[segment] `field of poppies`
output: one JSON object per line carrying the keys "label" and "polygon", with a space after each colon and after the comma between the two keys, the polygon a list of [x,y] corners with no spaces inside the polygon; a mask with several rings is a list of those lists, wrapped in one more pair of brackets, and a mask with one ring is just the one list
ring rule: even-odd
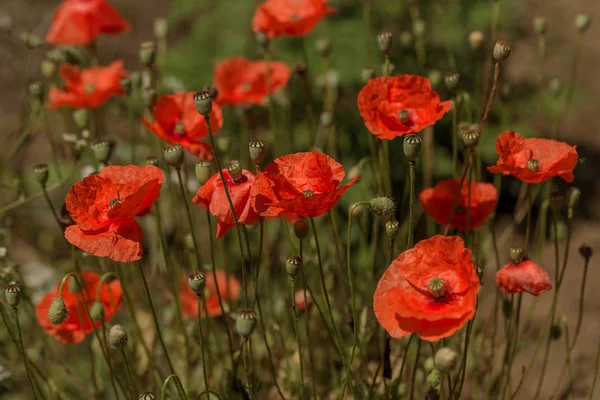
{"label": "field of poppies", "polygon": [[[25,30],[0,6],[0,33],[10,46],[3,50],[24,58],[15,79],[2,79],[6,88],[18,87],[10,102],[22,109],[14,130],[0,129],[2,152],[0,171],[0,278],[6,291],[0,302],[0,400],[291,399],[593,399],[600,366],[600,353],[593,267],[597,230],[582,228],[584,218],[590,218],[597,178],[586,160],[592,150],[578,148],[565,128],[587,89],[578,80],[593,18],[583,8],[563,30],[573,31],[574,42],[566,44],[560,78],[548,74],[548,31],[558,26],[540,13],[529,20],[535,45],[529,66],[515,59],[514,41],[520,42],[519,5],[513,0],[451,2],[360,0],[172,1],[166,15],[146,22],[140,1],[64,0],[55,4],[42,29]],[[515,63],[535,76],[533,83],[508,72]],[[125,50],[135,40],[136,56]]]}

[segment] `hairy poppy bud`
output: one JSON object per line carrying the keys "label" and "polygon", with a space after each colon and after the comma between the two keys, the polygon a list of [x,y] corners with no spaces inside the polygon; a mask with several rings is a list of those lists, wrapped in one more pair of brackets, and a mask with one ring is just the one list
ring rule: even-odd
{"label": "hairy poppy bud", "polygon": [[470,46],[473,51],[477,51],[481,49],[484,43],[484,34],[480,31],[473,31],[469,33],[469,38],[468,36]]}
{"label": "hairy poppy bud", "polygon": [[200,160],[195,167],[195,174],[197,181],[201,186],[205,184],[209,179],[211,175],[211,164],[210,160]]}
{"label": "hairy poppy bud", "polygon": [[107,140],[96,140],[90,146],[96,158],[99,163],[106,164],[111,157],[114,146],[114,142]]}
{"label": "hairy poppy bud", "polygon": [[385,227],[387,236],[391,239],[395,239],[397,236],[399,232],[400,227],[400,223],[396,220],[391,220],[387,222]]}
{"label": "hairy poppy bud", "polygon": [[21,288],[19,284],[15,282],[11,282],[6,286],[5,291],[5,296],[7,304],[14,310],[16,310],[21,300]]}
{"label": "hairy poppy bud", "polygon": [[195,292],[197,296],[201,296],[204,291],[206,283],[205,274],[200,271],[193,271],[188,274],[188,283],[191,289]]}
{"label": "hairy poppy bud", "polygon": [[255,165],[259,165],[263,160],[265,156],[266,144],[264,140],[258,139],[254,139],[249,142],[249,154],[250,158]]}
{"label": "hairy poppy bud", "polygon": [[156,54],[156,46],[155,42],[151,41],[147,41],[141,43],[139,50],[139,56],[141,63],[147,67],[151,66],[154,63]]}
{"label": "hairy poppy bud", "polygon": [[435,366],[438,369],[442,372],[447,373],[452,371],[456,366],[458,359],[458,354],[453,350],[447,347],[443,347],[437,351],[434,358]]}
{"label": "hairy poppy bud", "polygon": [[291,256],[287,258],[286,263],[286,270],[290,277],[295,277],[302,262],[301,258],[297,256]]}
{"label": "hairy poppy bud", "polygon": [[243,173],[241,165],[238,160],[230,160],[227,165],[227,169],[230,175],[234,182],[238,182],[242,179],[243,175]]}
{"label": "hairy poppy bud", "polygon": [[579,251],[579,252],[583,258],[584,257],[587,260],[589,260],[593,254],[593,251],[591,247],[585,244],[584,244],[580,246]]}
{"label": "hairy poppy bud", "polygon": [[42,186],[45,186],[48,180],[49,176],[49,168],[47,164],[39,164],[35,166],[33,171],[36,179]]}
{"label": "hairy poppy bud", "polygon": [[180,168],[184,161],[184,151],[182,146],[178,144],[174,144],[165,148],[163,154],[165,162],[172,167],[176,168]]}
{"label": "hairy poppy bud", "polygon": [[426,382],[427,380],[427,385],[432,388],[436,388],[440,385],[442,377],[441,372],[437,369],[433,369],[429,374],[427,377]]}
{"label": "hairy poppy bud", "polygon": [[138,400],[155,400],[156,397],[155,397],[154,393],[150,392],[144,392],[138,396]]}
{"label": "hairy poppy bud", "polygon": [[588,29],[591,24],[591,18],[589,14],[585,14],[581,13],[576,15],[575,20],[575,24],[577,28],[580,32],[584,32]]}
{"label": "hairy poppy bud", "polygon": [[254,332],[256,326],[258,314],[254,310],[248,309],[242,309],[238,311],[236,321],[236,329],[242,337],[247,338]]}
{"label": "hairy poppy bud", "polygon": [[329,39],[325,37],[320,37],[322,38],[318,38],[315,42],[315,48],[318,54],[319,53],[323,58],[328,57],[331,52],[332,47]]}
{"label": "hairy poppy bud", "polygon": [[370,199],[369,205],[370,211],[374,214],[379,217],[386,217],[394,213],[396,206],[394,202],[391,198],[383,196],[378,196]]}
{"label": "hairy poppy bud", "polygon": [[493,57],[496,62],[500,62],[506,60],[509,56],[512,50],[511,46],[508,42],[504,41],[499,41],[495,43],[493,50]]}
{"label": "hairy poppy bud", "polygon": [[156,18],[154,21],[153,27],[154,35],[155,35],[157,39],[165,39],[167,35],[168,31],[168,19],[166,18]]}
{"label": "hairy poppy bud", "polygon": [[460,80],[460,74],[457,72],[449,72],[444,75],[444,83],[447,89],[452,92],[456,91],[457,88]]}
{"label": "hairy poppy bud", "polygon": [[305,219],[301,218],[299,218],[294,224],[294,232],[297,238],[301,240],[305,239],[307,236],[309,231],[309,227],[308,224]]}
{"label": "hairy poppy bud", "polygon": [[117,324],[112,326],[109,332],[109,346],[113,349],[117,350],[121,349],[125,347],[128,341],[128,333],[122,325]]}
{"label": "hairy poppy bud", "polygon": [[539,35],[545,35],[547,31],[547,19],[544,17],[535,17],[533,20],[533,25],[535,33]]}
{"label": "hairy poppy bud", "polygon": [[416,134],[408,134],[404,136],[403,146],[403,150],[405,155],[409,162],[413,163],[417,160],[420,155],[422,146],[422,139],[420,135]]}
{"label": "hairy poppy bud", "polygon": [[538,160],[534,159],[530,159],[528,162],[527,167],[530,171],[537,172],[539,168],[539,164]]}
{"label": "hairy poppy bud", "polygon": [[392,35],[391,31],[385,30],[386,31],[382,31],[377,35],[377,39],[379,47],[382,53],[387,54],[391,48],[392,44]]}
{"label": "hairy poppy bud", "polygon": [[209,115],[212,109],[212,100],[209,93],[204,91],[194,94],[194,100],[195,106],[199,113],[206,117],[208,115]]}
{"label": "hairy poppy bud", "polygon": [[365,69],[364,67],[361,74],[363,82],[366,83],[371,79],[373,79],[375,76],[375,71],[374,69],[370,67],[366,67]]}
{"label": "hairy poppy bud", "polygon": [[520,263],[522,261],[525,254],[524,250],[520,247],[511,247],[509,251],[510,257],[511,260],[516,264]]}
{"label": "hairy poppy bud", "polygon": [[556,212],[560,211],[564,203],[564,197],[561,193],[557,192],[552,192],[549,197],[549,205],[550,209]]}
{"label": "hairy poppy bud", "polygon": [[97,301],[92,304],[92,305],[90,309],[90,314],[92,318],[92,320],[97,321],[103,321],[105,317],[105,308],[104,306],[101,302]]}
{"label": "hairy poppy bud", "polygon": [[146,165],[158,166],[159,162],[158,158],[155,156],[151,155],[146,157],[145,162]]}
{"label": "hairy poppy bud", "polygon": [[48,317],[52,324],[57,325],[63,323],[66,319],[68,315],[67,309],[64,301],[61,297],[57,297],[51,304],[48,310]]}

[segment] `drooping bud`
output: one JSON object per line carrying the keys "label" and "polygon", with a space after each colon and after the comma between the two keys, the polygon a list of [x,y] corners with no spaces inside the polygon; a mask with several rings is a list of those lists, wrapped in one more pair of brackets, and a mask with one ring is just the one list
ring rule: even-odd
{"label": "drooping bud", "polygon": [[49,168],[47,164],[39,164],[35,166],[33,171],[36,179],[42,186],[45,186],[48,180],[49,176]]}
{"label": "drooping bud", "polygon": [[255,165],[259,165],[263,160],[265,156],[266,150],[266,144],[264,140],[258,139],[254,139],[249,142],[249,154],[250,158]]}
{"label": "drooping bud", "polygon": [[195,167],[195,174],[197,181],[201,186],[205,184],[211,177],[211,164],[210,160],[200,160]]}
{"label": "drooping bud", "polygon": [[141,63],[147,67],[149,67],[154,64],[156,53],[156,46],[155,42],[151,41],[147,41],[140,44],[139,52],[139,56]]}
{"label": "drooping bud", "polygon": [[67,309],[64,301],[61,297],[57,297],[51,304],[48,310],[48,317],[52,324],[57,325],[63,323],[66,319],[68,315]]}
{"label": "drooping bud", "polygon": [[371,79],[373,79],[375,76],[375,71],[374,69],[370,67],[366,67],[365,69],[364,67],[361,74],[363,82],[366,83]]}
{"label": "drooping bud", "polygon": [[520,247],[511,247],[509,251],[510,257],[513,263],[517,264],[521,262],[522,261],[525,254],[524,250]]}
{"label": "drooping bud", "polygon": [[403,150],[405,155],[409,162],[413,163],[417,160],[420,155],[422,146],[422,139],[420,135],[416,134],[408,134],[404,136],[403,146]]}
{"label": "drooping bud", "polygon": [[302,263],[302,261],[300,257],[296,256],[291,256],[286,259],[286,270],[290,277],[295,277]]}
{"label": "drooping bud", "polygon": [[387,54],[391,48],[392,46],[392,36],[393,38],[391,31],[385,30],[383,31],[382,31],[377,35],[377,39],[378,43],[380,49],[383,54]]}
{"label": "drooping bud", "polygon": [[332,47],[331,44],[330,40],[326,37],[320,37],[322,38],[318,38],[315,42],[315,48],[317,52],[320,56],[325,58],[328,57],[331,52]]}
{"label": "drooping bud", "polygon": [[122,325],[117,324],[112,326],[109,332],[109,340],[108,338],[109,345],[112,349],[117,350],[123,349],[126,345],[128,341],[128,333]]}
{"label": "drooping bud", "polygon": [[481,49],[484,43],[484,34],[480,31],[473,31],[469,33],[469,38],[468,36],[470,46],[473,51],[477,51]]}
{"label": "drooping bud", "polygon": [[527,167],[530,171],[537,172],[539,168],[539,164],[538,160],[534,159],[530,159],[528,162]]}
{"label": "drooping bud", "polygon": [[242,179],[243,175],[243,171],[240,163],[236,160],[232,160],[228,162],[227,166],[227,170],[229,174],[235,183],[237,183]]}
{"label": "drooping bud", "polygon": [[445,287],[444,280],[441,278],[437,278],[437,277],[429,280],[428,284],[428,288],[431,295],[436,298],[440,298],[445,296]]}
{"label": "drooping bud", "polygon": [[434,358],[436,368],[437,368],[442,372],[447,373],[452,371],[456,367],[458,359],[458,354],[453,350],[447,347],[443,347],[437,351]]}
{"label": "drooping bud", "polygon": [[400,223],[396,220],[391,220],[387,222],[385,227],[387,236],[391,239],[395,239],[397,236],[399,232],[400,228]]}
{"label": "drooping bud", "polygon": [[158,158],[156,156],[150,155],[148,156],[147,156],[145,160],[145,164],[148,165],[158,166],[159,162]]}
{"label": "drooping bud", "polygon": [[593,253],[593,251],[591,247],[585,244],[584,244],[580,246],[579,251],[580,255],[586,259],[587,260],[588,260],[592,257]]}
{"label": "drooping bud", "polygon": [[194,100],[195,106],[199,113],[206,117],[208,115],[209,115],[212,109],[212,100],[209,93],[204,91],[194,94]]}
{"label": "drooping bud", "polygon": [[96,140],[90,146],[98,162],[103,164],[107,164],[112,154],[114,146],[114,142],[107,140]]}
{"label": "drooping bud", "polygon": [[101,302],[97,301],[92,304],[92,305],[90,309],[90,315],[94,321],[104,321],[105,315],[105,308],[104,306]]}
{"label": "drooping bud", "polygon": [[496,62],[501,62],[507,59],[509,56],[512,50],[511,46],[508,42],[504,41],[499,41],[495,43],[493,50],[493,57]]}
{"label": "drooping bud", "polygon": [[294,232],[297,238],[301,240],[305,239],[307,236],[309,232],[309,226],[305,219],[301,218],[299,218],[294,224]]}
{"label": "drooping bud", "polygon": [[547,19],[544,17],[535,17],[533,20],[533,24],[534,30],[537,35],[545,35],[547,31]]}
{"label": "drooping bud", "polygon": [[205,288],[206,284],[205,274],[200,271],[193,271],[188,273],[188,283],[191,289],[195,292],[197,296],[202,296]]}
{"label": "drooping bud", "polygon": [[5,291],[5,296],[7,304],[14,310],[16,310],[21,300],[21,289],[20,285],[16,282],[11,282],[6,286]]}
{"label": "drooping bud", "polygon": [[451,92],[455,92],[458,86],[460,79],[460,74],[457,72],[449,72],[444,75],[444,83],[447,89]]}
{"label": "drooping bud", "polygon": [[166,163],[172,167],[176,168],[180,168],[183,164],[184,160],[184,152],[183,147],[179,144],[174,144],[165,148],[163,152],[163,156]]}
{"label": "drooping bud", "polygon": [[580,32],[584,32],[588,29],[591,24],[591,18],[589,14],[588,14],[581,13],[576,15],[575,20],[575,24],[577,28]]}
{"label": "drooping bud", "polygon": [[247,338],[254,332],[256,326],[258,315],[254,310],[248,309],[242,309],[238,311],[236,321],[236,329],[242,337]]}
{"label": "drooping bud", "polygon": [[154,34],[157,39],[165,39],[168,33],[168,18],[164,18],[160,17],[162,18],[156,18],[154,21],[153,28]]}
{"label": "drooping bud", "polygon": [[396,206],[394,202],[391,198],[383,196],[378,196],[371,199],[369,203],[369,207],[371,212],[375,215],[382,218],[389,216],[395,212]]}
{"label": "drooping bud", "polygon": [[549,197],[549,208],[555,212],[559,212],[564,204],[564,197],[561,193],[557,192],[552,192]]}

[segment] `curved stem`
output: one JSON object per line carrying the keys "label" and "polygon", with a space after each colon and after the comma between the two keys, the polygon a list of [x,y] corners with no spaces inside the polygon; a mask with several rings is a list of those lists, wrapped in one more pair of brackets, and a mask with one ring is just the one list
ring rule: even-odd
{"label": "curved stem", "polygon": [[15,323],[17,329],[19,345],[19,350],[23,359],[23,361],[34,398],[37,400],[38,398],[36,390],[35,391],[36,386],[35,386],[31,370],[28,363],[24,347],[21,328],[18,315],[18,312],[16,308],[13,308],[13,311]]}
{"label": "curved stem", "polygon": [[[207,369],[204,345],[202,323],[201,309],[203,301],[203,296],[197,296],[197,311],[198,309],[197,315],[199,334],[199,343],[201,355],[202,366],[204,383],[205,385],[205,391],[209,392],[209,387]],[[209,317],[207,313],[207,318]]]}
{"label": "curved stem", "polygon": [[42,186],[43,195],[52,213],[54,219],[58,227],[61,234],[62,237],[64,233],[63,231],[63,227],[61,223],[56,210],[50,198],[46,189],[46,185],[44,184],[40,186]]}
{"label": "curved stem", "polygon": [[161,391],[161,400],[166,400],[166,389],[170,380],[174,379],[175,383],[179,396],[181,400],[188,400],[188,398],[183,387],[179,378],[176,374],[170,374],[166,379],[163,384]]}
{"label": "curved stem", "polygon": [[418,369],[418,363],[420,356],[420,352],[422,341],[419,337],[418,339],[417,346],[417,350],[416,354],[415,361],[412,373],[411,383],[410,396],[410,400],[413,400],[414,398],[415,381],[417,369]]}
{"label": "curved stem", "polygon": [[296,338],[298,349],[299,356],[300,376],[301,387],[300,390],[300,398],[304,400],[304,371],[302,355],[302,346],[301,344],[297,319],[295,296],[296,283],[295,278],[290,276],[291,288],[291,306],[293,322],[294,330]]}
{"label": "curved stem", "polygon": [[569,347],[569,351],[572,351],[576,344],[580,331],[582,325],[582,321],[584,306],[584,297],[588,267],[589,263],[589,258],[585,258],[583,275],[581,285],[580,292],[579,307],[577,323],[576,328],[574,335],[573,340]]}
{"label": "curved stem", "polygon": [[484,113],[480,122],[478,134],[481,135],[486,121],[488,117],[495,94],[498,80],[500,71],[500,63],[496,62],[494,71],[494,75],[492,87],[489,95]]}
{"label": "curved stem", "polygon": [[137,394],[135,383],[131,369],[128,361],[126,355],[124,348],[121,348],[121,353],[124,360],[124,364],[125,364],[128,377],[132,394],[132,400],[136,400]]}
{"label": "curved stem", "polygon": [[467,356],[473,325],[473,323],[475,316],[472,317],[474,318],[470,320],[467,325],[467,329],[465,335],[465,342],[463,352],[463,357],[461,363],[461,369],[459,372],[460,379],[460,383],[456,382],[454,385],[455,390],[458,387],[455,399],[460,399],[466,375]]}

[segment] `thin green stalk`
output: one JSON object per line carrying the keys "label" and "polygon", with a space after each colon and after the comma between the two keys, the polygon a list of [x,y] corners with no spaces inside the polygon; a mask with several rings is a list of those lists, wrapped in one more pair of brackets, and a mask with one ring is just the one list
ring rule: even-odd
{"label": "thin green stalk", "polygon": [[[305,317],[305,331],[309,356],[309,361],[311,369],[312,375],[312,392],[314,397],[318,399],[318,395],[316,385],[316,381],[317,373],[314,361],[314,357],[313,350],[311,346],[310,334],[309,321],[309,315],[308,308],[306,308],[304,313]],[[304,270],[304,262],[301,262],[300,267],[301,274],[303,287],[302,289],[304,302],[306,306],[308,304],[307,295],[306,278]],[[301,260],[303,260],[303,241],[301,238],[299,241],[299,255]]]}
{"label": "thin green stalk", "polygon": [[[198,310],[197,315],[199,334],[199,343],[201,355],[202,368],[203,372],[203,376],[205,387],[205,391],[209,392],[209,387],[207,370],[207,366],[204,348],[202,321],[201,309],[203,301],[203,294],[197,296],[197,308]],[[209,317],[207,314],[207,318]]]}
{"label": "thin green stalk", "polygon": [[400,370],[398,377],[401,379],[403,375],[404,370],[406,366],[406,362],[408,354],[409,349],[413,339],[414,339],[416,336],[419,341],[421,339],[419,338],[418,338],[416,333],[412,333],[409,338],[409,340],[404,350],[404,352],[402,358],[402,362]]}
{"label": "thin green stalk", "polygon": [[58,161],[58,157],[56,148],[56,144],[50,129],[51,123],[50,125],[49,118],[48,113],[49,113],[48,109],[43,110],[44,118],[45,130],[51,152],[52,160],[58,179],[62,181],[62,175],[59,162]]}
{"label": "thin green stalk", "polygon": [[589,394],[589,400],[593,400],[595,388],[597,383],[598,373],[600,369],[600,343],[599,343],[597,352],[596,356],[595,365],[592,383]]}
{"label": "thin green stalk", "polygon": [[[110,354],[106,354],[108,355],[109,378],[110,377],[111,384],[116,400],[120,399],[119,398],[118,392],[116,387],[114,373],[111,360]],[[103,316],[102,319],[102,336],[103,340],[102,343],[105,348],[108,348],[108,344],[106,330],[106,326],[105,321]],[[100,283],[98,287],[98,293],[100,290]],[[97,294],[96,298],[98,299],[99,297]]]}
{"label": "thin green stalk", "polygon": [[131,163],[135,165],[136,163],[137,139],[138,135],[135,128],[136,127],[133,109],[133,99],[131,93],[127,100],[127,105],[129,122],[131,131],[132,138],[131,149]]}
{"label": "thin green stalk", "polygon": [[574,334],[573,341],[569,346],[569,350],[572,351],[576,344],[580,331],[582,324],[583,313],[584,307],[584,296],[589,262],[589,258],[586,257],[584,263],[584,267],[582,280],[580,290],[579,308],[576,329]]}
{"label": "thin green stalk", "polygon": [[52,213],[54,219],[58,227],[62,237],[63,234],[63,227],[61,223],[58,215],[56,211],[48,194],[45,184],[41,184],[44,197]]}
{"label": "thin green stalk", "polygon": [[21,354],[31,388],[33,395],[36,400],[38,399],[32,374],[31,370],[27,361],[27,357],[25,351],[23,341],[21,328],[19,320],[17,308],[13,308],[14,319],[18,335],[19,346],[19,350]]}
{"label": "thin green stalk", "polygon": [[389,149],[389,145],[388,140],[383,140],[382,147],[382,155],[383,159],[382,161],[385,175],[384,182],[386,186],[386,194],[389,196],[393,196],[392,183],[390,167]]}
{"label": "thin green stalk", "polygon": [[524,249],[526,256],[528,253],[528,248],[530,236],[531,226],[532,203],[531,188],[531,184],[527,184],[527,189],[526,194],[528,201],[528,205],[527,220],[526,224],[525,241]]}
{"label": "thin green stalk", "polygon": [[420,356],[420,351],[422,342],[421,338],[418,338],[416,355],[413,369],[412,374],[411,383],[410,396],[410,400],[414,400],[415,383],[416,373],[418,368],[418,364]]}
{"label": "thin green stalk", "polygon": [[[277,141],[276,127],[275,118],[272,101],[271,90],[271,85],[270,81],[271,75],[271,53],[270,44],[267,44],[264,50],[264,59],[266,67],[265,72],[266,95],[267,107],[269,119],[269,129],[272,136],[275,141]],[[277,147],[274,148],[277,150]]]}
{"label": "thin green stalk", "polygon": [[[496,41],[497,32],[500,10],[500,0],[493,0],[492,7],[491,16],[490,39],[488,43],[492,48]],[[490,72],[492,65],[492,58],[488,56],[490,50],[488,47],[488,51],[484,54],[486,54],[483,75],[483,86],[481,92],[481,96],[479,100],[478,98],[479,104],[479,110],[484,100],[483,96],[488,89]]]}
{"label": "thin green stalk", "polygon": [[293,322],[294,330],[297,343],[299,356],[300,376],[301,387],[300,388],[300,398],[304,400],[304,371],[302,353],[302,347],[300,338],[297,318],[295,297],[296,281],[294,277],[290,275],[291,291],[291,306]]}
{"label": "thin green stalk", "polygon": [[576,80],[577,76],[577,70],[580,62],[584,33],[580,31],[577,37],[575,47],[575,52],[569,76],[569,84],[568,91],[566,95],[566,99],[565,106],[563,111],[560,115],[558,120],[555,126],[556,127],[554,131],[553,136],[555,139],[558,135],[558,133],[569,113],[572,105],[575,89]]}
{"label": "thin green stalk", "polygon": [[306,120],[309,136],[309,148],[312,148],[314,145],[316,134],[315,129],[315,125],[313,113],[313,109],[311,92],[310,85],[307,72],[300,75],[302,85],[302,89],[304,97],[305,109]]}
{"label": "thin green stalk", "polygon": [[178,394],[179,394],[180,400],[188,400],[188,398],[185,391],[179,378],[176,374],[172,374],[167,377],[162,386],[161,393],[161,400],[165,400],[167,399],[166,394],[166,389],[170,380],[174,379]]}
{"label": "thin green stalk", "polygon": [[415,175],[416,163],[413,161],[409,161],[409,213],[408,230],[407,249],[413,248],[414,242],[414,236],[413,219],[414,215],[415,189]]}
{"label": "thin green stalk", "polygon": [[458,173],[458,134],[457,130],[458,108],[456,99],[455,95],[452,100],[452,132],[451,130],[452,138],[452,154],[453,176],[455,180]]}
{"label": "thin green stalk", "polygon": [[245,338],[242,343],[241,350],[241,356],[243,360],[244,369],[247,377],[248,383],[248,388],[247,393],[250,399],[250,400],[254,400],[254,391],[251,374],[248,359],[250,358],[249,343],[248,339]]}
{"label": "thin green stalk", "polygon": [[199,269],[202,264],[202,262],[198,245],[193,224],[190,208],[187,200],[186,195],[184,184],[181,172],[181,167],[177,168],[176,167],[176,171],[179,183],[182,199],[185,206],[186,213],[188,221],[190,231],[194,247],[196,257],[196,262]]}
{"label": "thin green stalk", "polygon": [[136,400],[137,396],[137,392],[135,383],[132,372],[130,367],[129,362],[126,356],[125,349],[121,347],[121,353],[125,364],[129,382],[133,400]]}
{"label": "thin green stalk", "polygon": [[448,220],[444,229],[444,236],[448,235],[453,218],[461,191],[468,172],[469,172],[470,168],[472,162],[473,150],[471,149],[468,156],[461,175],[460,180],[459,186],[455,195],[452,206],[450,214]]}
{"label": "thin green stalk", "polygon": [[463,357],[461,363],[461,372],[459,372],[460,379],[460,383],[456,382],[454,385],[455,390],[458,384],[458,388],[455,399],[457,400],[460,399],[466,375],[467,359],[468,350],[473,326],[473,322],[475,317],[474,315],[473,318],[467,324],[467,328],[465,336],[465,342],[463,352]]}

